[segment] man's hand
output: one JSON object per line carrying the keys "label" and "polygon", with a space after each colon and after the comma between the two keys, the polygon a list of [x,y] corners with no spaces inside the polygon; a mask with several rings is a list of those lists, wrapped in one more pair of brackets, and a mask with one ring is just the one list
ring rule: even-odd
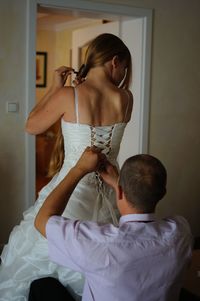
{"label": "man's hand", "polygon": [[115,189],[117,188],[118,184],[119,173],[115,165],[114,167],[110,162],[106,161],[104,161],[103,169],[102,167],[99,171],[99,172],[103,180],[109,185]]}
{"label": "man's hand", "polygon": [[87,147],[76,164],[74,168],[78,169],[84,174],[98,170],[102,164],[102,163],[105,159],[105,155],[101,153],[101,149],[98,148],[94,146],[90,147]]}

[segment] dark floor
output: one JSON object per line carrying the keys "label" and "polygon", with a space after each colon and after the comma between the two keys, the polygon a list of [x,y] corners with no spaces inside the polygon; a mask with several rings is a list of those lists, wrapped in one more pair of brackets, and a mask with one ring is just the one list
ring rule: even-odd
{"label": "dark floor", "polygon": [[191,293],[185,289],[182,289],[180,295],[179,301],[199,301],[200,299],[200,297],[197,296]]}

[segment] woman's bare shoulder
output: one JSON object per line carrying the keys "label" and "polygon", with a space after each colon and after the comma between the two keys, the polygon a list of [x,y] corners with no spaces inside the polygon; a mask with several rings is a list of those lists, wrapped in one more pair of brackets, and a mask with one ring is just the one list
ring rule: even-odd
{"label": "woman's bare shoulder", "polygon": [[128,104],[128,103],[131,104],[133,103],[133,95],[131,91],[130,90],[118,88],[116,91],[116,96],[119,100],[121,102],[122,106]]}
{"label": "woman's bare shoulder", "polygon": [[70,97],[68,98],[74,97],[74,88],[71,86],[65,86],[63,87],[58,90],[57,91],[56,93],[57,97],[63,98],[66,99],[66,97]]}
{"label": "woman's bare shoulder", "polygon": [[74,105],[74,88],[70,86],[65,86],[60,88],[57,90],[54,96],[56,103],[60,103],[59,104],[63,109],[64,113],[69,107]]}
{"label": "woman's bare shoulder", "polygon": [[125,114],[125,120],[127,123],[130,119],[132,114],[134,99],[133,101],[133,95],[131,91],[126,89],[121,89],[121,98],[122,104]]}

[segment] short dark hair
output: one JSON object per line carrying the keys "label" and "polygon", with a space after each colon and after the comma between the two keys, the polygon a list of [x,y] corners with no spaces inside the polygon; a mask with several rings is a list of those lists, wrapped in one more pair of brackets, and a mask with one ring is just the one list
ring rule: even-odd
{"label": "short dark hair", "polygon": [[166,188],[167,174],[166,170],[162,163],[156,158],[150,155],[144,154],[133,156],[125,161],[121,169],[119,179],[119,185],[121,186],[127,200],[131,204],[140,211],[144,213],[149,213],[154,211],[156,205],[160,199],[162,199],[166,192]]}

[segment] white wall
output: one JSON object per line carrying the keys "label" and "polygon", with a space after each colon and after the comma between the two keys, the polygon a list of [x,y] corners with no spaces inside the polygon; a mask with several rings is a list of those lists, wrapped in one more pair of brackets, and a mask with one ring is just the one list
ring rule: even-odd
{"label": "white wall", "polygon": [[[199,216],[200,211],[199,192],[200,177],[199,172],[199,162],[200,144],[199,139],[200,87],[199,83],[200,79],[200,41],[199,36],[200,20],[199,16],[200,6],[199,0],[181,0],[168,1],[146,0],[110,0],[109,3],[114,3],[154,9],[153,30],[152,61],[151,97],[150,120],[149,147],[150,153],[160,158],[167,167],[169,176],[168,185],[168,194],[159,206],[158,211],[159,215],[176,213],[184,215],[189,220],[195,235],[200,235]],[[26,0],[0,0],[0,137],[0,227],[0,244],[7,240],[10,229],[20,220],[25,203],[24,196],[25,165],[24,156],[24,116],[25,94],[24,84],[25,80],[26,18]],[[19,101],[19,113],[6,114],[5,110],[6,101]]]}

